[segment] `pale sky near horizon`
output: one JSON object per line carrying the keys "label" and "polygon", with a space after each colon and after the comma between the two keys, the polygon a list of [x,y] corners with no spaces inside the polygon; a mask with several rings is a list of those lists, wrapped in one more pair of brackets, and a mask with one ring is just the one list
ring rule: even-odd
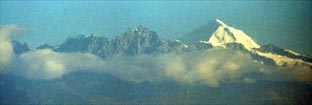
{"label": "pale sky near horizon", "polygon": [[133,28],[138,25],[142,24],[152,30],[156,31],[160,35],[167,38],[176,38],[189,32],[218,18],[222,20],[228,25],[242,30],[254,39],[260,45],[272,43],[280,47],[290,49],[300,53],[312,55],[312,1],[219,1],[189,1],[185,2],[175,1],[153,1],[149,2],[135,1],[106,1],[102,2],[88,1],[33,1],[29,2],[17,1],[0,1],[0,19],[1,25],[10,24],[15,24],[27,28],[28,32],[26,36],[22,37],[20,41],[29,43],[36,46],[46,43],[54,45],[62,43],[68,36],[76,36],[82,34],[95,34],[111,38],[126,32],[128,28]]}

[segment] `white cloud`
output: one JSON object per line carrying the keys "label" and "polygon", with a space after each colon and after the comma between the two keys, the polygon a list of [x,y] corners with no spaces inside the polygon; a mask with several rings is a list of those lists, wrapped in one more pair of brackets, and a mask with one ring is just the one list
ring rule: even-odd
{"label": "white cloud", "polygon": [[37,50],[32,52],[28,52],[21,55],[16,59],[16,62],[19,62],[19,68],[14,69],[17,71],[11,71],[13,72],[22,75],[24,75],[29,78],[34,79],[49,79],[58,78],[65,74],[66,73],[68,73],[79,70],[96,70],[100,68],[99,66],[105,66],[105,63],[99,58],[95,56],[90,54],[74,53],[61,53],[55,52],[49,49],[44,49],[42,50]]}
{"label": "white cloud", "polygon": [[9,25],[6,25],[2,26],[1,24],[0,29],[0,73],[3,73],[5,68],[6,70],[8,65],[10,64],[12,59],[14,59],[13,46],[12,48],[11,40],[20,37],[20,35],[21,35],[26,32],[26,29],[13,24]]}

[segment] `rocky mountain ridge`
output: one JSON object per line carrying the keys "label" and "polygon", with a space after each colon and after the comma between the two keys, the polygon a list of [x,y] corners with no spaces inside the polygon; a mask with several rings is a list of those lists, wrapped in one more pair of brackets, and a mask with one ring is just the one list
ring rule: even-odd
{"label": "rocky mountain ridge", "polygon": [[[272,44],[260,46],[250,37],[241,30],[235,28],[227,25],[217,18],[215,21],[206,25],[206,28],[202,27],[186,35],[181,38],[182,41],[175,39],[166,39],[160,36],[155,32],[141,25],[134,29],[130,29],[120,36],[118,36],[110,40],[110,39],[101,36],[91,35],[90,36],[84,35],[80,35],[76,37],[70,37],[66,39],[63,43],[57,46],[53,46],[46,44],[39,47],[36,49],[43,49],[48,48],[58,52],[73,52],[90,53],[99,56],[104,59],[111,56],[118,55],[126,55],[131,56],[135,55],[144,54],[154,55],[168,53],[178,53],[189,52],[208,49],[216,47],[221,47],[227,49],[231,49],[241,51],[249,54],[257,61],[268,64],[274,63],[278,66],[291,66],[303,64],[307,65],[312,66],[312,57],[303,55],[294,52],[290,50],[279,48]],[[26,43],[22,48],[20,44],[14,44],[14,51],[18,54],[31,50],[31,48],[27,48],[28,45]],[[211,38],[204,39],[200,38],[204,36]],[[23,51],[21,50],[26,49]]]}

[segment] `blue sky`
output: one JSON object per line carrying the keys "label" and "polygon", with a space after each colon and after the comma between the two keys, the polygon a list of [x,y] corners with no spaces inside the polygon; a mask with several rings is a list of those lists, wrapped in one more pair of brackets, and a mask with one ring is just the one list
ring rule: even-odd
{"label": "blue sky", "polygon": [[114,1],[96,2],[92,1],[88,2],[80,1],[34,1],[30,2],[14,1],[1,1],[1,10],[0,14],[1,20],[1,25],[10,24],[17,24],[28,29],[27,36],[21,38],[20,41],[29,43],[36,46],[46,43],[51,44],[59,44],[69,36],[76,36],[80,34],[95,34],[111,38],[115,36],[120,35],[125,32],[128,28],[132,28],[142,24],[157,32],[162,36],[168,38],[175,38],[183,35],[198,27],[218,18],[222,20],[227,24],[243,30],[255,40],[259,44],[264,44],[273,43],[280,47],[287,48],[302,53],[312,55],[312,2],[310,1],[220,1],[222,2],[214,1],[194,1],[181,2],[177,1],[172,2],[166,1],[153,1],[149,2],[135,1],[124,2],[118,1]]}

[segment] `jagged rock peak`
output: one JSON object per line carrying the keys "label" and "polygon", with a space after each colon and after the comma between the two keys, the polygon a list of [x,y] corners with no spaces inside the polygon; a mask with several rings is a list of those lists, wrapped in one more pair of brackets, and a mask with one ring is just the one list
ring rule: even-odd
{"label": "jagged rock peak", "polygon": [[132,29],[128,29],[128,33],[127,31],[126,34],[131,34],[134,35],[132,34],[139,35],[143,35],[144,36],[149,35],[151,30],[150,30],[146,27],[142,25],[138,25],[136,28]]}

